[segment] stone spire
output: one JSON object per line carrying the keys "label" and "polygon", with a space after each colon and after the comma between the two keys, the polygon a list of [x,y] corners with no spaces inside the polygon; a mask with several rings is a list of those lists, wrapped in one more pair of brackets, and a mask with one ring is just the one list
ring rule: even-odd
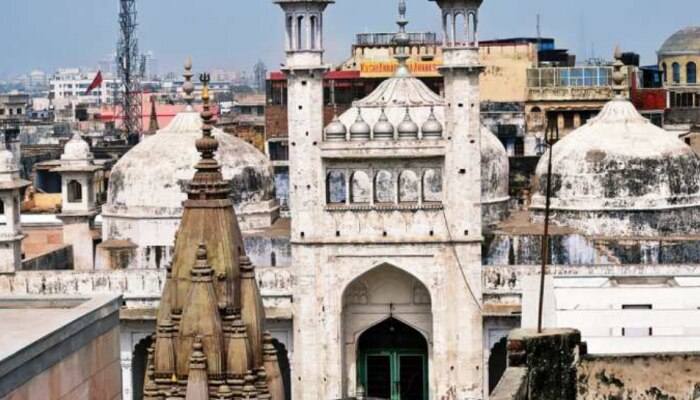
{"label": "stone spire", "polygon": [[156,96],[152,95],[150,98],[151,109],[150,116],[149,127],[147,133],[149,135],[155,134],[159,130],[159,126],[157,117],[156,106]]}
{"label": "stone spire", "polygon": [[[252,390],[245,377],[263,367],[261,342],[265,316],[253,267],[245,252],[241,233],[229,194],[231,188],[221,175],[220,166],[214,157],[219,143],[212,133],[213,115],[209,101],[208,75],[203,73],[200,77],[203,87],[202,136],[195,142],[200,158],[195,167],[196,173],[185,189],[189,198],[184,202],[182,221],[176,235],[172,265],[168,272],[157,316],[157,332],[153,353],[146,376],[145,398],[164,400],[170,399],[203,400],[245,398],[258,400],[253,378]],[[258,343],[258,357],[253,353],[251,343]],[[191,76],[188,61],[186,77]],[[242,269],[245,277],[242,283],[241,274]]]}
{"label": "stone spire", "polygon": [[409,57],[406,53],[405,49],[410,43],[410,39],[405,28],[409,22],[406,18],[406,5],[405,0],[400,0],[399,5],[399,18],[396,22],[399,27],[399,31],[394,37],[394,41],[396,44],[398,49],[396,54],[394,57],[399,63],[394,75],[396,77],[410,77],[411,73],[407,65],[407,61]]}

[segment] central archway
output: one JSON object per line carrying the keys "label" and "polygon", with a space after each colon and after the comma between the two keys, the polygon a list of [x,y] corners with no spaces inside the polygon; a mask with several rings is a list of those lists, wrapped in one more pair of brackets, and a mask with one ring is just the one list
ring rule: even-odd
{"label": "central archway", "polygon": [[342,325],[343,345],[342,367],[344,379],[343,391],[350,397],[362,386],[368,397],[395,400],[427,400],[428,389],[434,379],[430,371],[432,363],[432,343],[433,321],[430,291],[418,278],[402,269],[386,263],[382,263],[350,281],[343,291]]}
{"label": "central archway", "polygon": [[386,320],[365,331],[360,338],[358,346],[358,380],[364,389],[367,396],[371,398],[398,400],[428,400],[428,350],[427,341],[419,332],[395,318],[391,317]]}

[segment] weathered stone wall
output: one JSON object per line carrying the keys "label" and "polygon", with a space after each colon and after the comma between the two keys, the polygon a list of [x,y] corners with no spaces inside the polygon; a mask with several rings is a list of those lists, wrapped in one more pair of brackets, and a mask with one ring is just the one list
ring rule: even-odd
{"label": "weathered stone wall", "polygon": [[11,392],[0,400],[18,400],[51,399],[61,400],[84,399],[95,399],[116,400],[121,399],[121,375],[119,353],[119,327],[117,326],[61,360]]}
{"label": "weathered stone wall", "polygon": [[621,400],[694,400],[700,399],[700,354],[663,354],[624,356],[586,356],[582,358],[577,372],[578,400],[606,400],[610,399]]}
{"label": "weathered stone wall", "polygon": [[[577,234],[550,235],[550,265],[617,264],[655,264],[700,263],[700,236],[668,238],[655,237],[643,238],[629,238],[595,237]],[[521,234],[485,233],[482,251],[484,265],[537,265],[541,263],[541,234]]]}
{"label": "weathered stone wall", "polygon": [[[568,329],[548,329],[541,333],[531,330],[520,329],[512,331],[508,338],[508,354],[510,367],[526,368],[527,400],[576,400],[576,377],[578,357],[580,351],[581,337],[579,331]],[[519,394],[514,400],[519,398],[526,399]]]}
{"label": "weathered stone wall", "polygon": [[55,250],[52,250],[47,252],[22,261],[22,270],[27,271],[56,270],[68,270],[73,268],[73,250],[72,246],[65,245]]}

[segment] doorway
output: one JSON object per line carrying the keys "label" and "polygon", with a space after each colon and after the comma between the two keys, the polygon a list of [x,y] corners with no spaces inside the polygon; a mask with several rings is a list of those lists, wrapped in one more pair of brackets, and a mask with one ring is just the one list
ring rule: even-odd
{"label": "doorway", "polygon": [[428,365],[427,342],[421,333],[395,318],[391,317],[368,330],[360,336],[358,351],[358,380],[365,390],[367,397],[391,400],[428,400]]}

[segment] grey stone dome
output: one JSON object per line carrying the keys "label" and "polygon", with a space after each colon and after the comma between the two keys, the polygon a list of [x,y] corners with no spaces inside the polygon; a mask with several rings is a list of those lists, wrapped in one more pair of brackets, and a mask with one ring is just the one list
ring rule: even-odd
{"label": "grey stone dome", "polygon": [[[107,203],[104,207],[104,215],[149,218],[181,216],[183,208],[182,202],[187,197],[183,191],[185,185],[194,175],[194,166],[200,158],[194,143],[201,135],[202,122],[199,114],[195,112],[184,112],[177,115],[168,126],[143,141],[133,148],[118,161],[111,171]],[[215,128],[212,134],[219,140],[219,149],[216,154],[224,178],[230,181],[233,189],[231,195],[237,212],[255,209],[257,204],[268,203],[274,199],[274,186],[272,166],[265,156],[253,146],[233,136]]]}
{"label": "grey stone dome", "polygon": [[505,148],[500,140],[486,127],[482,125],[480,142],[481,146],[481,183],[482,217],[484,225],[491,225],[499,222],[508,216],[508,203],[510,199],[509,192],[509,159]]}
{"label": "grey stone dome", "polygon": [[342,141],[346,140],[347,136],[347,127],[339,120],[337,115],[335,115],[332,121],[325,129],[326,140],[331,141]]}
{"label": "grey stone dome", "polygon": [[441,123],[436,119],[434,111],[431,107],[431,112],[429,118],[424,123],[421,128],[422,136],[425,139],[440,139],[443,134],[443,127]]}
{"label": "grey stone dome", "polygon": [[373,128],[374,140],[392,140],[394,137],[395,128],[394,127],[389,120],[383,108],[379,119]]}
{"label": "grey stone dome", "polygon": [[658,52],[659,56],[686,55],[700,55],[700,26],[683,28],[670,36],[664,43]]}
{"label": "grey stone dome", "polygon": [[[608,103],[597,117],[565,137],[553,146],[553,155],[551,210],[555,222],[581,229],[589,234],[614,235],[652,235],[670,233],[679,234],[699,231],[698,214],[700,203],[700,160],[688,146],[676,136],[657,127],[641,116],[629,101],[617,99]],[[532,205],[536,218],[544,210],[548,153],[539,162],[536,173],[539,178],[539,191],[533,197]]]}
{"label": "grey stone dome", "polygon": [[404,140],[418,139],[419,127],[413,120],[410,115],[409,109],[407,107],[404,119],[398,126],[397,129],[399,139]]}
{"label": "grey stone dome", "polygon": [[371,129],[370,125],[365,122],[362,116],[361,111],[358,111],[358,115],[356,121],[351,125],[350,130],[350,140],[369,140],[371,133]]}

